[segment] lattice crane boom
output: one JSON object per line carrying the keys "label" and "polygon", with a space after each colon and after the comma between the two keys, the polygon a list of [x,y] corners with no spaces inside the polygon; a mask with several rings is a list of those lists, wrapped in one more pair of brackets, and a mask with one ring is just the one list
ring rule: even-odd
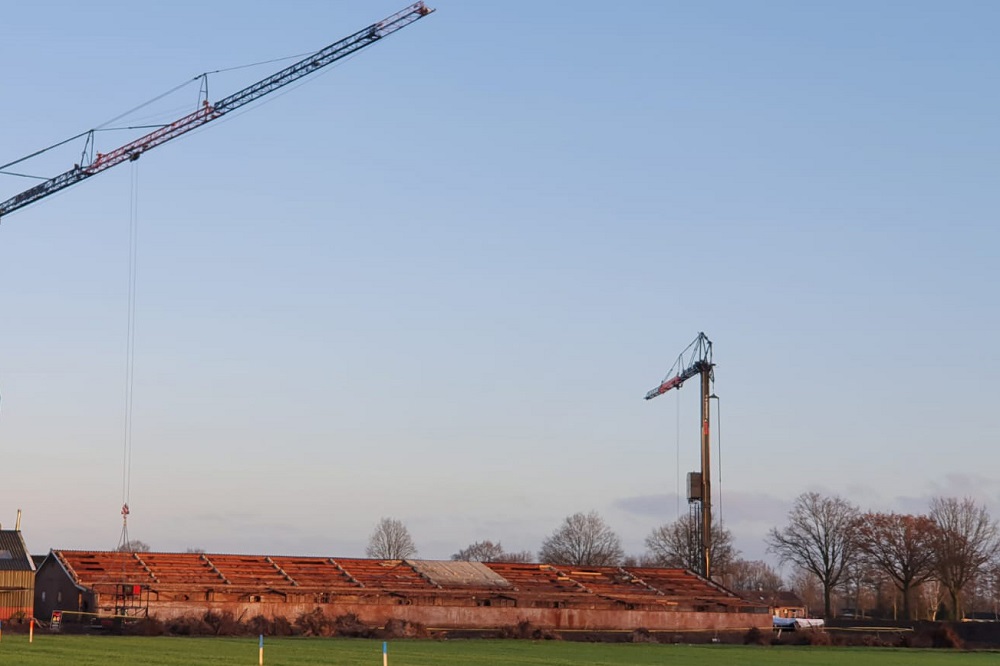
{"label": "lattice crane boom", "polygon": [[435,11],[419,1],[388,17],[334,43],[283,69],[212,104],[206,100],[201,108],[190,114],[106,153],[99,153],[88,163],[76,164],[72,169],[47,180],[0,203],[0,218],[28,205],[124,162],[136,160],[145,152],[195,129],[364,48]]}
{"label": "lattice crane boom", "polygon": [[646,393],[645,399],[650,400],[675,388],[680,388],[684,382],[706,371],[711,371],[712,365],[712,343],[702,331],[697,337],[680,355],[664,380],[655,388]]}

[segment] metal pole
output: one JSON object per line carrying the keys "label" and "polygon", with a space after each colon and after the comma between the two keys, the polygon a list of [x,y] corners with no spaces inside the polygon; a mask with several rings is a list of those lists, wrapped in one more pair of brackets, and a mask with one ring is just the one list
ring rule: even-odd
{"label": "metal pole", "polygon": [[707,364],[701,370],[702,406],[701,410],[702,428],[701,454],[702,496],[702,541],[701,545],[703,575],[707,578],[711,578],[711,532],[712,522],[711,499],[710,464],[710,387],[711,365]]}

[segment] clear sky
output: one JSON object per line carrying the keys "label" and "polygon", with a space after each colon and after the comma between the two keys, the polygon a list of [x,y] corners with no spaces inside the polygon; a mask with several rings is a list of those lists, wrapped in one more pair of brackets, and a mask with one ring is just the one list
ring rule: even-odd
{"label": "clear sky", "polygon": [[[700,330],[714,340],[721,411],[721,510],[745,557],[764,556],[763,536],[806,490],[842,495],[866,509],[922,512],[933,495],[972,496],[1000,515],[1000,435],[998,106],[1000,5],[992,2],[557,2],[439,0],[436,13],[262,105],[150,152],[137,162],[139,230],[130,534],[157,549],[361,556],[372,526],[384,515],[406,522],[423,557],[442,558],[481,538],[532,551],[571,512],[598,510],[636,555],[651,529],[678,516],[677,481],[698,466],[697,383],[647,403],[642,399]],[[0,522],[9,527],[19,506],[29,548],[115,548],[121,521],[131,165],[125,164],[9,216],[0,223]],[[0,164],[102,123],[200,73],[316,50],[401,8],[403,1],[84,3],[53,1],[9,5],[0,28]],[[195,109],[196,83],[129,118],[130,122],[165,122]],[[273,64],[210,77],[213,101],[279,67]],[[51,176],[78,162],[81,144],[30,167]],[[32,185],[22,178],[0,177],[2,199]],[[109,150],[132,137],[104,132],[99,148]]]}

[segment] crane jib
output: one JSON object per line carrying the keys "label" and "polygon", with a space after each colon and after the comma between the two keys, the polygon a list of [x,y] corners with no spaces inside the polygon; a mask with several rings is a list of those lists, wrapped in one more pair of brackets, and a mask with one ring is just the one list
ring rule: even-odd
{"label": "crane jib", "polygon": [[683,383],[699,374],[705,370],[710,370],[712,366],[711,362],[704,359],[700,359],[675,376],[665,380],[658,386],[647,393],[644,399],[649,400],[665,393],[672,389],[681,387]]}
{"label": "crane jib", "polygon": [[434,11],[421,0],[390,16],[330,45],[290,66],[212,104],[203,101],[203,106],[194,112],[107,153],[99,153],[90,164],[75,165],[72,169],[43,182],[0,203],[0,218],[21,208],[123,162],[136,160],[144,152],[204,125],[214,119],[254,101],[278,89],[374,43]]}

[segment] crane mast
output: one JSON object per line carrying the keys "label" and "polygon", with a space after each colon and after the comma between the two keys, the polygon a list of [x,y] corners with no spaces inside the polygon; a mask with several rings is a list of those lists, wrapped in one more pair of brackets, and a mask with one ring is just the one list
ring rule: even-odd
{"label": "crane mast", "polygon": [[678,389],[688,380],[699,375],[701,379],[701,471],[688,474],[688,497],[692,527],[695,531],[697,557],[696,570],[706,578],[711,578],[712,513],[710,469],[710,413],[711,383],[714,379],[712,356],[712,343],[702,331],[693,342],[682,352],[664,380],[655,388],[647,392],[645,399],[650,400],[673,389]]}
{"label": "crane mast", "polygon": [[[212,104],[205,100],[199,109],[107,153],[99,153],[87,163],[76,164],[70,170],[51,178],[0,203],[0,218],[28,205],[124,162],[136,160],[145,152],[195,129],[360,50],[399,30],[434,11],[421,0],[384,19],[352,34],[269,76]],[[88,133],[88,146],[93,140],[93,130]]]}

